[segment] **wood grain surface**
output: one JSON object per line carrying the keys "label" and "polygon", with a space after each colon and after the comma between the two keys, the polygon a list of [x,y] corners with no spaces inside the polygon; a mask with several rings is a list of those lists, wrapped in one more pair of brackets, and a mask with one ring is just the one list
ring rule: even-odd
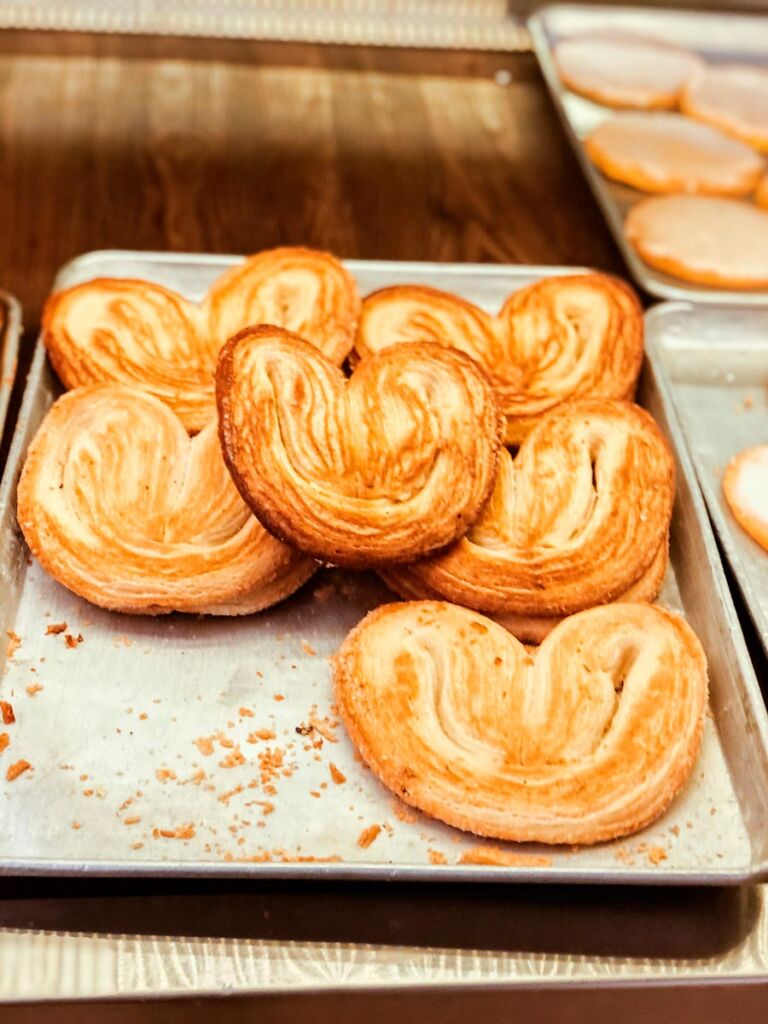
{"label": "wood grain surface", "polygon": [[80,252],[105,247],[244,253],[287,242],[328,248],[344,257],[591,264],[620,272],[621,263],[561,131],[532,56],[367,50],[339,47],[30,34],[0,33],[0,142],[4,166],[0,182],[0,283],[21,298],[27,327],[33,328],[57,267]]}

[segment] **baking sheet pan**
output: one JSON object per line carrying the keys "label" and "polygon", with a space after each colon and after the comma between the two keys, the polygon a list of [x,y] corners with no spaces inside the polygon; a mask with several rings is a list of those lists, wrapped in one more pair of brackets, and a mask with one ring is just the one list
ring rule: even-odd
{"label": "baking sheet pan", "polygon": [[724,307],[698,307],[690,303],[662,303],[647,315],[647,338],[662,385],[674,404],[712,520],[764,645],[768,652],[768,554],[738,525],[722,495],[722,473],[732,457],[744,448],[768,442],[768,309],[739,309]]}
{"label": "baking sheet pan", "polygon": [[553,48],[561,38],[591,31],[618,31],[656,38],[692,49],[713,63],[742,61],[759,65],[768,65],[768,16],[755,15],[577,4],[546,6],[533,15],[528,24],[533,46],[557,111],[597,201],[634,278],[649,294],[666,299],[684,299],[704,303],[730,303],[756,305],[768,303],[768,290],[746,291],[718,289],[687,282],[653,269],[640,258],[624,236],[623,222],[630,207],[648,194],[607,178],[595,167],[584,150],[583,139],[602,122],[616,114],[613,110],[577,95],[562,85],[554,60]]}
{"label": "baking sheet pan", "polygon": [[[333,712],[328,659],[367,609],[393,597],[372,575],[326,570],[287,602],[261,615],[232,620],[188,617],[129,617],[99,611],[52,582],[29,557],[15,523],[15,485],[27,445],[58,388],[38,347],[0,496],[0,620],[13,632],[1,695],[13,702],[12,755],[31,761],[34,770],[0,786],[0,873],[281,877],[564,882],[729,884],[768,877],[768,723],[691,467],[679,444],[679,429],[657,386],[652,363],[645,370],[640,396],[677,448],[678,488],[672,532],[672,567],[662,596],[666,604],[684,609],[710,659],[712,719],[707,721],[702,754],[688,785],[663,818],[637,836],[591,848],[574,849],[484,842],[426,818],[397,802],[359,762]],[[514,288],[565,269],[363,262],[349,262],[363,292],[398,282],[420,282],[455,291],[493,311]],[[81,257],[60,272],[57,287],[103,275],[147,277],[200,299],[210,282],[236,258],[107,252]],[[511,857],[503,867],[472,863],[489,846]],[[68,631],[46,636],[46,626],[63,622]],[[333,782],[331,764],[346,778],[342,785]],[[364,845],[373,825],[381,827],[373,843]],[[248,738],[263,729],[273,738]]]}

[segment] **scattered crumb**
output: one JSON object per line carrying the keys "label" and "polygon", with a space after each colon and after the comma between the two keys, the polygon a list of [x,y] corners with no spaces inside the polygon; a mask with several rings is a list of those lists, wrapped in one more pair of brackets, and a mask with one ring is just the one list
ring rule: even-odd
{"label": "scattered crumb", "polygon": [[310,791],[310,795],[314,798],[318,798],[317,799],[321,798],[321,793],[318,791],[312,790],[314,791]]}
{"label": "scattered crumb", "polygon": [[673,835],[678,836],[679,836],[680,831],[680,827],[676,825],[671,828],[670,831]]}
{"label": "scattered crumb", "polygon": [[661,847],[653,846],[648,849],[647,857],[651,864],[656,865],[667,859],[667,852]]}
{"label": "scattered crumb", "polygon": [[439,851],[432,849],[428,849],[428,856],[430,863],[435,865],[447,863],[447,857]]}
{"label": "scattered crumb", "polygon": [[235,745],[235,741],[220,732],[216,737],[217,740],[220,746],[226,749],[233,749]]}
{"label": "scattered crumb", "polygon": [[0,699],[0,712],[2,716],[2,722],[6,725],[13,724],[16,720],[12,705],[8,702]]}
{"label": "scattered crumb", "polygon": [[22,759],[15,762],[7,768],[6,778],[9,782],[13,781],[26,771],[31,769],[32,766],[29,761]]}
{"label": "scattered crumb", "polygon": [[179,826],[175,829],[167,829],[153,828],[152,833],[154,839],[160,838],[179,839],[185,840],[194,838],[196,834],[194,823]]}
{"label": "scattered crumb", "polygon": [[94,789],[90,788],[88,789],[84,789],[82,794],[86,797],[91,797],[94,793]]}
{"label": "scattered crumb", "polygon": [[44,689],[43,685],[38,683],[30,685],[26,687],[26,692],[30,697],[34,697],[36,694]]}
{"label": "scattered crumb", "polygon": [[74,821],[71,824],[71,828],[74,830],[79,830],[82,826],[80,822]]}
{"label": "scattered crumb", "polygon": [[346,777],[332,761],[329,766],[330,775],[332,780],[335,784],[340,785],[346,782]]}
{"label": "scattered crumb", "polygon": [[140,720],[146,720],[148,717],[147,713],[143,713],[138,714],[140,715],[138,716]]}
{"label": "scattered crumb", "polygon": [[357,842],[358,847],[365,849],[371,846],[373,842],[377,839],[381,831],[381,826],[377,824],[374,824],[363,830],[358,837]]}
{"label": "scattered crumb", "polygon": [[276,738],[276,734],[271,729],[258,729],[248,734],[247,738],[247,742],[251,743],[255,743],[260,740],[271,740]]}
{"label": "scattered crumb", "polygon": [[10,629],[6,629],[6,634],[8,638],[8,643],[6,649],[6,655],[8,659],[12,659],[22,642],[20,636],[14,631]]}
{"label": "scattered crumb", "polygon": [[281,694],[273,694],[273,699],[278,702],[283,701],[285,697]]}
{"label": "scattered crumb", "polygon": [[222,794],[218,797],[219,803],[228,804],[231,798],[240,793],[245,789],[241,783],[232,789]]}
{"label": "scattered crumb", "polygon": [[334,731],[337,727],[338,723],[328,718],[324,718],[320,719],[314,716],[310,716],[309,722],[313,729],[330,742],[334,743],[339,742]]}
{"label": "scattered crumb", "polygon": [[132,816],[127,818],[123,819],[123,825],[130,826],[139,823],[141,820],[141,816]]}
{"label": "scattered crumb", "polygon": [[176,773],[173,770],[165,768],[161,768],[156,771],[156,777],[159,781],[164,782],[167,780],[175,780],[177,777]]}
{"label": "scattered crumb", "polygon": [[81,633],[76,636],[72,634],[65,634],[65,639],[66,647],[70,649],[74,649],[81,643],[85,640]]}
{"label": "scattered crumb", "polygon": [[144,844],[143,842],[139,841],[138,842],[134,842],[131,846],[132,849],[137,850],[143,848]]}
{"label": "scattered crumb", "polygon": [[478,845],[470,849],[459,858],[458,864],[473,864],[495,866],[535,867],[548,867],[552,865],[552,858],[544,855],[520,854],[507,851],[498,847]]}
{"label": "scattered crumb", "polygon": [[50,624],[48,625],[45,631],[45,635],[57,635],[65,631],[68,627],[67,622],[60,622],[62,623]]}
{"label": "scattered crumb", "polygon": [[223,768],[228,769],[238,766],[245,763],[245,758],[240,750],[234,750],[219,762],[219,766]]}
{"label": "scattered crumb", "polygon": [[9,745],[10,741],[9,733],[5,732],[0,734],[0,753],[4,751]]}
{"label": "scattered crumb", "polygon": [[754,398],[750,395],[746,395],[743,401],[743,405],[744,409],[750,409],[754,404]]}
{"label": "scattered crumb", "polygon": [[194,742],[203,756],[209,756],[213,754],[214,750],[212,739],[209,737],[199,737]]}
{"label": "scattered crumb", "polygon": [[118,647],[122,646],[127,647],[132,646],[132,640],[126,635],[120,635],[113,638],[113,646]]}
{"label": "scattered crumb", "polygon": [[302,638],[301,643],[301,647],[303,651],[306,655],[314,657],[317,653],[316,649],[306,640]]}
{"label": "scattered crumb", "polygon": [[240,707],[238,710],[239,715],[243,717],[254,717],[254,712],[248,708],[244,707]]}
{"label": "scattered crumb", "polygon": [[395,815],[401,822],[408,823],[414,823],[418,820],[418,816],[417,812],[397,799],[392,802],[392,809]]}

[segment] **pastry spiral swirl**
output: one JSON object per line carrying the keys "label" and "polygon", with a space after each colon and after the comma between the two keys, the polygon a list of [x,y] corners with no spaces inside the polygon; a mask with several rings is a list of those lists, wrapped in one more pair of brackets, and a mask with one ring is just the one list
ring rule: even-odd
{"label": "pastry spiral swirl", "polygon": [[613,604],[581,612],[561,622],[533,653],[496,623],[470,610],[446,603],[425,601],[381,606],[369,614],[346,638],[334,664],[336,696],[343,723],[362,756],[386,786],[408,803],[449,824],[480,835],[510,840],[587,844],[638,831],[661,814],[684,784],[698,755],[707,698],[706,662],[700,643],[688,625],[678,616],[650,605]]}
{"label": "pastry spiral swirl", "polygon": [[667,442],[648,412],[628,402],[604,399],[580,399],[560,406],[537,424],[514,457],[505,449],[501,453],[494,490],[479,519],[462,539],[445,551],[412,565],[383,568],[381,575],[394,590],[406,597],[441,597],[493,615],[522,640],[538,643],[562,616],[617,599],[652,600],[658,595],[667,565],[668,535],[674,495],[674,462]]}
{"label": "pastry spiral swirl", "polygon": [[461,353],[432,344],[397,345],[360,362],[351,379],[297,335],[263,325],[243,331],[230,340],[222,351],[217,372],[217,395],[221,441],[227,464],[244,498],[267,528],[279,537],[316,557],[354,568],[418,558],[457,540],[476,519],[492,487],[499,443],[500,419],[491,385],[478,365]]}
{"label": "pastry spiral swirl", "polygon": [[67,388],[110,382],[141,388],[170,404],[190,432],[201,430],[215,415],[213,378],[218,354],[227,338],[249,324],[272,323],[295,330],[335,362],[342,363],[352,347],[359,308],[359,298],[353,278],[332,255],[300,248],[283,248],[259,253],[229,271],[215,282],[202,304],[196,304],[159,285],[133,279],[96,279],[55,294],[47,302],[43,317],[43,339],[56,372]]}
{"label": "pastry spiral swirl", "polygon": [[596,273],[543,279],[510,295],[496,318],[457,296],[422,286],[393,286],[371,294],[363,301],[355,346],[356,353],[363,356],[397,343],[431,341],[457,348],[477,360],[490,375],[506,418],[505,443],[518,445],[540,417],[566,399],[584,395],[631,399],[641,367],[643,350],[643,324],[640,303],[630,287],[616,278]]}
{"label": "pastry spiral swirl", "polygon": [[67,588],[96,605],[116,611],[151,614],[176,611],[231,615],[258,611],[290,595],[317,569],[317,563],[274,539],[251,514],[234,487],[222,459],[214,421],[191,439],[174,411],[151,395],[119,385],[100,385],[66,392],[50,409],[30,447],[18,487],[18,521],[31,550],[46,571]]}

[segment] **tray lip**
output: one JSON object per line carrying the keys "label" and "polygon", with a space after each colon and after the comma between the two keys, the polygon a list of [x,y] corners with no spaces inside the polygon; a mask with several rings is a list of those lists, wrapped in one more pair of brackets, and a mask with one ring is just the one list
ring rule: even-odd
{"label": "tray lip", "polygon": [[[505,882],[509,883],[683,886],[709,885],[730,887],[768,880],[768,857],[737,870],[711,868],[697,871],[684,868],[667,868],[652,872],[646,869],[624,869],[620,877],[606,877],[606,868],[557,868],[510,865],[444,865],[437,873],[432,865],[395,865],[384,863],[265,862],[257,865],[222,861],[77,861],[48,858],[0,859],[0,876],[129,877],[323,879],[419,882]],[[768,751],[768,721],[761,701],[755,702],[755,693],[760,693],[729,591],[696,476],[670,396],[663,386],[659,388],[672,444],[690,488],[695,514],[713,568],[720,602],[728,620],[739,668],[755,712],[762,741]],[[520,264],[471,264],[386,260],[343,260],[350,271],[401,268],[404,272],[417,269],[460,275],[479,272],[483,277],[546,276],[588,272],[587,268]],[[14,501],[15,489],[22,462],[28,416],[47,360],[42,335],[38,336],[7,461],[0,479],[0,520]],[[109,249],[87,252],[65,263],[55,276],[53,289],[64,275],[103,258],[137,258],[166,263],[178,260],[191,266],[227,264],[245,257],[226,254],[171,253],[159,251]],[[661,384],[650,352],[644,356],[657,384]]]}
{"label": "tray lip", "polygon": [[[697,463],[690,452],[687,436],[681,425],[682,442],[686,445],[696,478],[701,497],[706,507],[714,529],[733,572],[750,616],[764,648],[768,655],[768,617],[753,606],[752,593],[753,587],[746,564],[734,541],[735,528],[716,501],[710,502],[711,490],[709,483],[705,486]],[[695,304],[685,301],[660,303],[647,313],[652,323],[678,313],[693,314],[708,316],[710,311],[733,311],[730,307],[722,306],[697,309]],[[669,342],[655,338],[650,340],[646,337],[646,346],[653,351],[658,364],[657,371],[661,382],[668,392],[673,404],[675,387],[665,365],[664,348],[673,349],[678,348],[674,340]],[[755,348],[762,349],[768,358],[768,338],[755,344]],[[751,312],[768,313],[766,309],[751,307]],[[739,311],[744,315],[749,315],[749,311],[743,307]]]}
{"label": "tray lip", "polygon": [[0,366],[0,436],[5,428],[10,398],[16,379],[20,341],[23,328],[21,304],[17,298],[6,290],[0,290],[0,303],[6,308],[6,321],[2,328],[3,350],[2,362]]}
{"label": "tray lip", "polygon": [[669,16],[689,17],[711,20],[725,17],[747,23],[764,22],[764,16],[744,12],[700,11],[666,7],[657,9],[635,5],[618,5],[575,3],[551,3],[538,8],[526,20],[534,52],[559,119],[609,229],[635,282],[647,293],[658,299],[669,301],[687,300],[693,303],[726,305],[746,308],[768,306],[768,288],[751,291],[727,290],[684,283],[677,284],[643,262],[629,243],[624,232],[622,216],[609,191],[609,185],[588,157],[562,102],[562,97],[567,90],[562,86],[556,69],[546,21],[554,13],[560,11],[587,12],[591,15],[624,13],[663,18]]}

